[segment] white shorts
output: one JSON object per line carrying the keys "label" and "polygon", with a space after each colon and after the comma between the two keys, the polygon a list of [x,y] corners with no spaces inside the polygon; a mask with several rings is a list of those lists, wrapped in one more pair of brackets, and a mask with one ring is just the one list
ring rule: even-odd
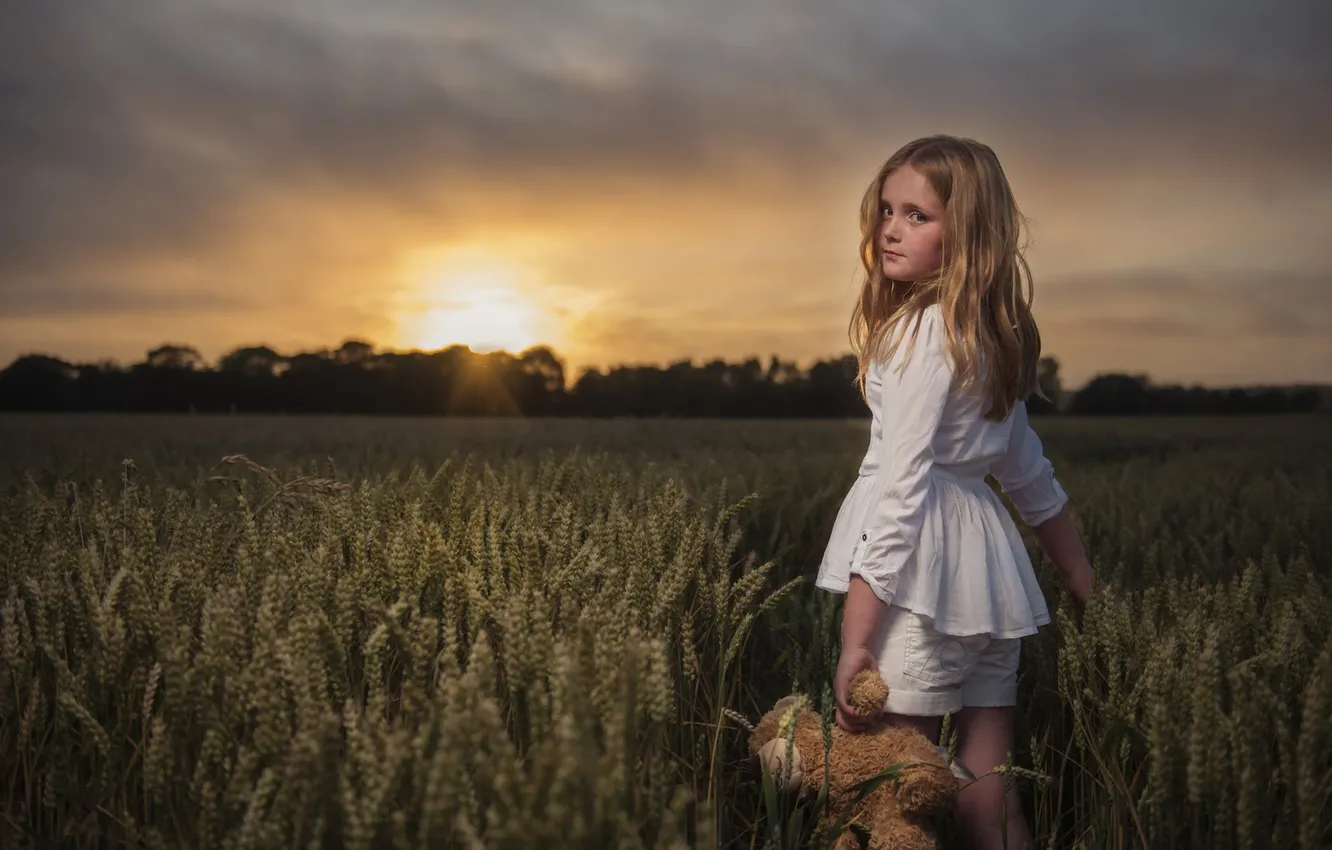
{"label": "white shorts", "polygon": [[874,636],[871,648],[878,660],[880,671],[890,691],[884,712],[920,716],[940,716],[946,713],[955,714],[965,707],[991,707],[1016,705],[1021,638],[996,639],[987,634],[964,636],[947,635],[934,631],[931,619],[893,604],[887,609]]}

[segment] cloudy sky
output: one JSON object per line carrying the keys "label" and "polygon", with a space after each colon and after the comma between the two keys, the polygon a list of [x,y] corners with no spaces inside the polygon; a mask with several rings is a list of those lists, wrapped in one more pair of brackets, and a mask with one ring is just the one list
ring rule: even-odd
{"label": "cloudy sky", "polygon": [[1108,370],[1145,371],[1158,380],[1214,384],[1332,380],[1332,8],[1325,0],[1067,0],[935,0],[929,3],[810,0],[528,0],[203,0],[7,0],[0,9],[0,362],[28,352],[132,362],[163,341],[193,344],[210,360],[239,345],[266,343],[290,354],[362,337],[384,348],[553,345],[575,372],[584,366],[757,355],[808,361],[847,352],[846,323],[856,290],[859,197],[883,158],[912,137],[943,131],[983,139],[998,152],[1031,225],[1036,311],[1048,353],[1059,358],[1067,386]]}

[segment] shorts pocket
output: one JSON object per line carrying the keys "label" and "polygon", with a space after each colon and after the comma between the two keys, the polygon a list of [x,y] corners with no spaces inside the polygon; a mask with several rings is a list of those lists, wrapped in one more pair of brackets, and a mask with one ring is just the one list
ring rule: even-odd
{"label": "shorts pocket", "polygon": [[904,674],[933,686],[954,687],[965,681],[974,669],[989,639],[985,634],[962,637],[938,633],[924,623],[919,615],[911,614],[907,624],[904,649]]}

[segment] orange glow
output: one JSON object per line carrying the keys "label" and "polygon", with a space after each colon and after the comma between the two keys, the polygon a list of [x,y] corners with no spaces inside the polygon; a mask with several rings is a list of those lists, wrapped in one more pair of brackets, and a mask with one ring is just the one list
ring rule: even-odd
{"label": "orange glow", "polygon": [[542,305],[528,273],[493,254],[470,248],[431,254],[428,260],[414,265],[422,270],[411,274],[409,301],[400,312],[398,320],[400,343],[430,351],[462,343],[477,352],[504,350],[515,354],[537,344],[559,345],[562,335],[552,312]]}

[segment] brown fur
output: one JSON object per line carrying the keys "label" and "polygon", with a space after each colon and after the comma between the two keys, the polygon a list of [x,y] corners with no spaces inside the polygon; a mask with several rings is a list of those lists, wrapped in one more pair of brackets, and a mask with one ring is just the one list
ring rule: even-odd
{"label": "brown fur", "polygon": [[[853,808],[853,819],[869,830],[869,850],[934,850],[935,842],[929,820],[952,809],[958,785],[948,765],[926,738],[916,730],[898,728],[879,722],[863,733],[849,733],[834,724],[831,730],[831,746],[826,755],[830,783],[828,814],[834,821],[854,799],[853,787],[895,763],[905,761],[920,763],[902,769],[898,779],[884,782]],[[800,792],[815,795],[824,783],[824,748],[821,716],[805,706],[796,715],[789,739],[793,739],[801,772]],[[865,716],[881,712],[888,688],[876,673],[865,671],[854,679],[849,703]],[[783,716],[799,697],[795,695],[784,698],[760,720],[749,738],[750,756],[757,758],[762,747],[777,737]],[[853,834],[844,831],[837,847],[856,847]],[[819,829],[831,825],[821,810]],[[784,743],[777,748],[785,753]]]}

